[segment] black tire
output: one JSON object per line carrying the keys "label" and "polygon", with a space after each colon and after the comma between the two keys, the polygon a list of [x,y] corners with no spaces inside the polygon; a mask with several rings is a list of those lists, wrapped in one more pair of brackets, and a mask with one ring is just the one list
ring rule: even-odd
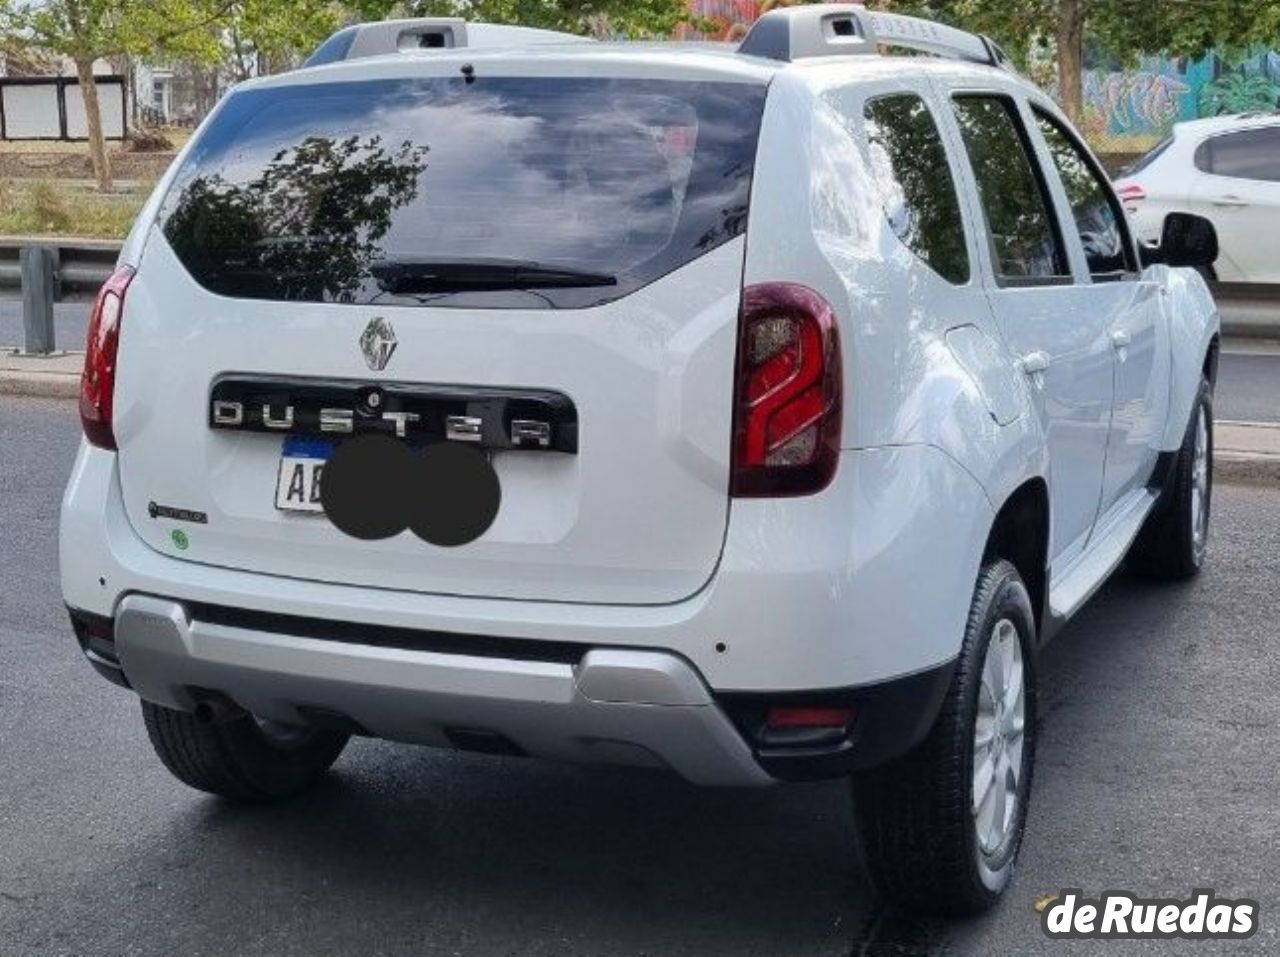
{"label": "black tire", "polygon": [[[1203,566],[1210,522],[1213,478],[1213,398],[1208,379],[1202,379],[1184,439],[1162,498],[1150,515],[1130,549],[1126,562],[1129,569],[1143,576],[1169,580],[1185,579],[1196,575]],[[1201,415],[1205,425],[1205,473],[1201,499],[1203,503],[1203,529],[1198,533],[1196,500],[1198,422]]]}
{"label": "black tire", "polygon": [[[1029,800],[1035,745],[1035,686],[1033,662],[1035,619],[1029,594],[1014,566],[998,559],[984,566],[979,577],[956,670],[938,719],[926,740],[906,756],[853,778],[854,818],[864,862],[874,885],[885,902],[897,908],[929,916],[955,917],[975,914],[992,907],[1009,884],[1019,849]],[[984,662],[996,628],[1011,642],[1005,620],[1015,627],[1023,664],[1024,712],[1022,757],[1010,821],[1003,839],[988,852],[982,851],[973,809],[975,737]]]}
{"label": "black tire", "polygon": [[193,788],[236,801],[262,802],[286,798],[308,788],[334,763],[348,741],[348,735],[325,729],[292,729],[277,731],[262,726],[247,712],[218,720],[142,701],[144,722],[155,752],[176,778]]}

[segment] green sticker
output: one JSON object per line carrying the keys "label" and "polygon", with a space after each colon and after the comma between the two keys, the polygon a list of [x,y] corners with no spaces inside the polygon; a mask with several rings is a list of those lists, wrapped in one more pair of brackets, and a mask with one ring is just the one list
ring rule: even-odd
{"label": "green sticker", "polygon": [[174,545],[178,550],[183,551],[187,550],[189,546],[189,539],[185,532],[179,529],[174,529],[171,534],[171,538]]}

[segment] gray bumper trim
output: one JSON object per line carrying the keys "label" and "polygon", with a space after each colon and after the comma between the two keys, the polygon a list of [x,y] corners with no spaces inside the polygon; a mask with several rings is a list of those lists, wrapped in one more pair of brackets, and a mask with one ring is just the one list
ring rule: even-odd
{"label": "gray bumper trim", "polygon": [[448,747],[445,728],[457,728],[500,733],[530,755],[585,762],[667,766],[692,782],[705,785],[764,785],[775,781],[755,762],[750,749],[712,698],[703,680],[686,660],[669,652],[589,649],[578,664],[493,658],[369,646],[250,630],[193,620],[180,602],[135,594],[123,599],[116,611],[115,638],[119,661],[132,687],[145,699],[171,708],[192,709],[196,703],[191,688],[221,692],[263,719],[300,722],[299,707],[341,714],[381,738]]}

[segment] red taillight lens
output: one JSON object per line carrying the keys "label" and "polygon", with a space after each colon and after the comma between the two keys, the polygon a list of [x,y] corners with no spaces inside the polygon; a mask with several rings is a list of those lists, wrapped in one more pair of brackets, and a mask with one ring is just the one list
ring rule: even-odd
{"label": "red taillight lens", "polygon": [[769,283],[749,287],[744,291],[738,352],[731,495],[742,497],[786,496],[816,493],[826,487],[834,476],[839,457],[842,393],[839,337],[833,309],[819,294],[804,286],[787,283]]}
{"label": "red taillight lens", "polygon": [[1144,188],[1136,183],[1121,183],[1117,185],[1117,193],[1122,202],[1133,202],[1144,200],[1147,196]]}
{"label": "red taillight lens", "polygon": [[132,267],[123,266],[116,269],[100,290],[91,315],[81,384],[80,411],[83,430],[88,441],[99,448],[115,450],[116,443],[112,428],[112,415],[120,325],[126,292],[135,272]]}

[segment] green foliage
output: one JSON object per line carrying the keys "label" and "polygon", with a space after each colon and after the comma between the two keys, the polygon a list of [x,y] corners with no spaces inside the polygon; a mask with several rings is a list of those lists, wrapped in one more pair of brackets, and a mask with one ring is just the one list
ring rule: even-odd
{"label": "green foliage", "polygon": [[466,19],[528,26],[601,36],[621,35],[636,38],[670,35],[678,25],[690,21],[691,15],[686,0],[411,0],[405,5],[412,16],[462,16]]}
{"label": "green foliage", "polygon": [[[1080,0],[1085,19],[1087,40],[1105,52],[1129,63],[1145,53],[1195,57],[1213,48],[1240,53],[1256,43],[1275,44],[1280,37],[1280,0],[1191,0],[1184,2],[1141,0]],[[925,16],[991,36],[1022,63],[1037,48],[1050,50],[1066,0],[882,0],[876,5]]]}
{"label": "green foliage", "polygon": [[233,60],[232,73],[241,77],[248,75],[244,61],[252,57],[262,57],[259,67],[284,68],[303,58],[340,27],[356,20],[381,20],[393,12],[396,0],[348,0],[344,4],[325,0],[232,0],[224,19],[228,42],[224,50]]}
{"label": "green foliage", "polygon": [[1264,75],[1233,72],[1219,78],[1202,89],[1199,98],[1198,109],[1201,116],[1221,115],[1274,110],[1280,103],[1280,86]]}
{"label": "green foliage", "polygon": [[228,0],[0,0],[0,38],[51,53],[81,60],[127,55],[179,57],[209,60],[217,55],[216,25],[225,14]]}

